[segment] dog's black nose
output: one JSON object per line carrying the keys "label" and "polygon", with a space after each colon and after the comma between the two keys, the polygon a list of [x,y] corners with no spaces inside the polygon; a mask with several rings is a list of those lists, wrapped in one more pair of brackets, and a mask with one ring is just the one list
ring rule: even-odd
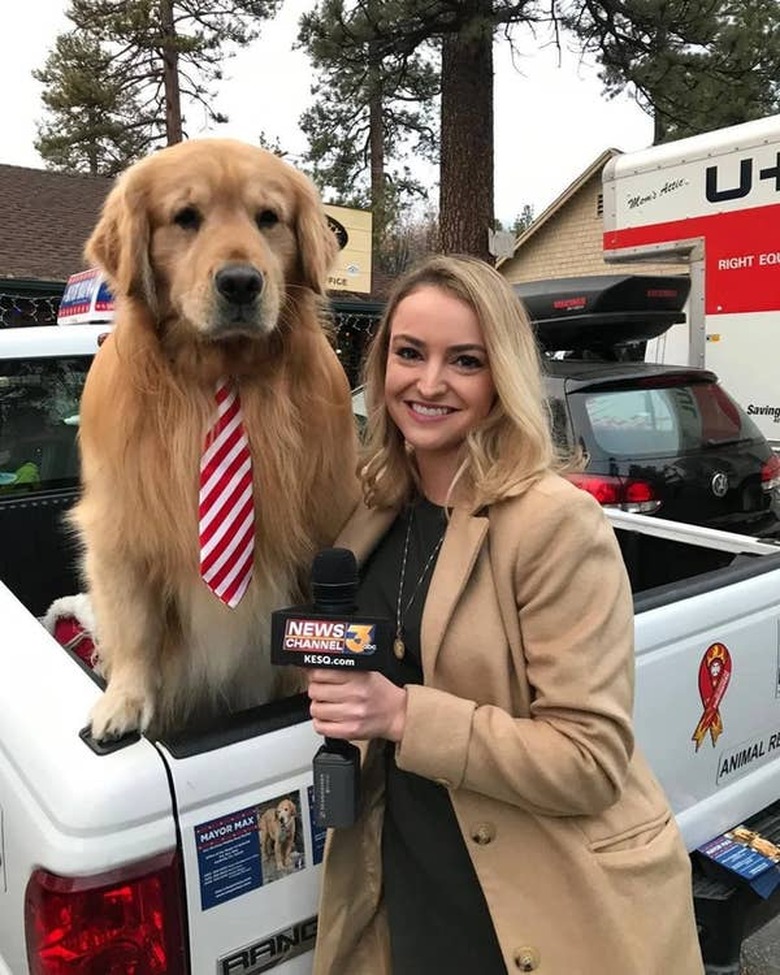
{"label": "dog's black nose", "polygon": [[250,303],[262,292],[264,282],[262,274],[253,266],[246,264],[229,264],[218,271],[215,277],[215,284],[219,294],[232,304],[241,305]]}

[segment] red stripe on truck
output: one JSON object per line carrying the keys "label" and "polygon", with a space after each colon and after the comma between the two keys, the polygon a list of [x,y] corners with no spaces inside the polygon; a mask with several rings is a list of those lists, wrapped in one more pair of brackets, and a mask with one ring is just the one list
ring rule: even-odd
{"label": "red stripe on truck", "polygon": [[706,285],[705,311],[707,315],[730,314],[780,310],[780,204],[776,204],[667,222],[607,231],[603,236],[603,248],[607,252],[686,240],[704,239]]}

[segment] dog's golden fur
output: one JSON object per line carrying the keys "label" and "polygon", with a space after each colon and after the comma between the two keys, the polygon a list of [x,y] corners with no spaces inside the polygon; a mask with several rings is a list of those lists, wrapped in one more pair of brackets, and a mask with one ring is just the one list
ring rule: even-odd
{"label": "dog's golden fur", "polygon": [[[113,187],[85,251],[89,261],[104,268],[116,299],[116,325],[94,360],[82,398],[80,436],[83,494],[70,519],[83,543],[85,577],[95,612],[99,657],[109,685],[91,715],[93,736],[104,739],[139,727],[156,735],[175,728],[194,714],[262,702],[273,693],[268,651],[271,609],[300,600],[314,552],[332,542],[356,500],[355,437],[347,379],[322,327],[326,274],[337,248],[314,188],[307,178],[269,152],[231,140],[201,139],[165,149],[132,166]],[[256,535],[253,579],[238,607],[229,610],[208,590],[199,575],[198,472],[205,432],[213,417],[215,383],[225,375],[237,379],[253,460]],[[217,286],[218,272],[237,267],[262,275],[260,293],[237,302]]]}
{"label": "dog's golden fur", "polygon": [[295,803],[288,798],[284,798],[276,806],[265,810],[262,814],[259,821],[260,846],[264,860],[274,862],[278,871],[289,870],[292,865],[292,856],[295,844],[297,809]]}

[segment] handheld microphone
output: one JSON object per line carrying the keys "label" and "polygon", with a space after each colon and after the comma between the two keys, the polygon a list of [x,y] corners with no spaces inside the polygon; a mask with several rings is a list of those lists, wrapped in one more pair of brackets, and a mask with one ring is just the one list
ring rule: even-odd
{"label": "handheld microphone", "polygon": [[[283,609],[272,612],[271,661],[275,664],[344,669],[378,670],[391,645],[392,629],[388,619],[357,615],[356,596],[358,585],[357,564],[353,552],[343,548],[330,548],[318,553],[313,562],[311,574],[312,604]],[[326,738],[313,760],[315,824],[321,827],[344,827],[352,825],[357,820],[360,789],[360,751],[350,741]]]}

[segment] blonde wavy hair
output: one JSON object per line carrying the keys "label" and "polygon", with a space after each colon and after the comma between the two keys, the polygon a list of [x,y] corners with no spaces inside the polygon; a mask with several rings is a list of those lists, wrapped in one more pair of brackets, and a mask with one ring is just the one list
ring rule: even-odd
{"label": "blonde wavy hair", "polygon": [[466,436],[462,461],[449,488],[448,503],[454,496],[476,509],[510,495],[519,493],[549,470],[565,467],[553,444],[543,388],[540,357],[530,322],[521,302],[503,277],[493,267],[473,257],[435,255],[423,259],[397,281],[391,293],[363,369],[368,417],[360,474],[365,501],[371,507],[393,507],[408,499],[419,485],[413,450],[409,448],[387,411],[384,399],[384,384],[393,316],[401,301],[423,287],[438,287],[466,303],[475,313],[481,328],[497,398],[488,416]]}

